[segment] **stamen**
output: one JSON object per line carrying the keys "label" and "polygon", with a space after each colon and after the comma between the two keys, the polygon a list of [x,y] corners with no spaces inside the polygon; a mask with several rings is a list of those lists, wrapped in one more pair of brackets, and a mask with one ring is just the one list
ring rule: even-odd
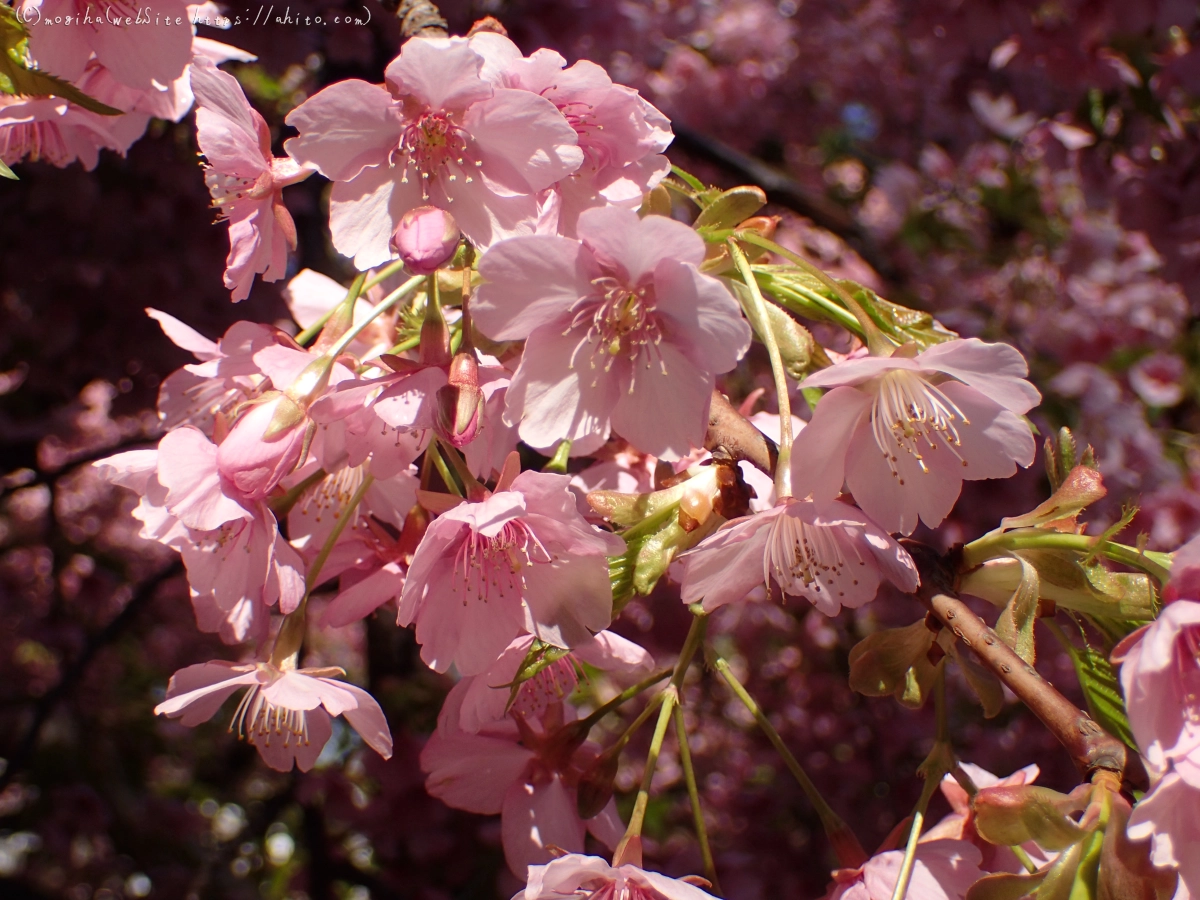
{"label": "stamen", "polygon": [[910,370],[890,370],[881,378],[871,413],[872,434],[894,477],[904,483],[899,474],[897,450],[910,454],[924,473],[930,472],[923,453],[945,447],[965,467],[967,462],[960,453],[962,441],[955,423],[970,424],[965,414],[946,395],[920,375]]}

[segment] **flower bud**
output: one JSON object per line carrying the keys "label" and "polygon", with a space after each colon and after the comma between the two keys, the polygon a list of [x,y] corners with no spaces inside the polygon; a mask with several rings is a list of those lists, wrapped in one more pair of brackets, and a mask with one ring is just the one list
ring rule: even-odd
{"label": "flower bud", "polygon": [[437,391],[436,397],[437,433],[457,448],[462,448],[474,440],[482,423],[485,399],[478,383],[478,365],[473,353],[459,352],[453,359],[450,366],[448,384]]}
{"label": "flower bud", "polygon": [[409,271],[416,275],[429,275],[451,259],[456,251],[461,235],[454,218],[447,212],[436,207],[426,206],[410,210],[403,215],[391,239],[391,247],[402,259]]}

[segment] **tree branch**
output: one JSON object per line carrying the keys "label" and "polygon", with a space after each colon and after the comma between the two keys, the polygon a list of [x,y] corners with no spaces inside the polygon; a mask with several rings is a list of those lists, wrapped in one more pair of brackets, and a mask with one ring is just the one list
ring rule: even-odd
{"label": "tree branch", "polygon": [[737,410],[719,390],[714,389],[711,401],[708,428],[705,439],[705,449],[715,451],[721,449],[734,460],[746,460],[767,474],[773,476],[778,456],[777,446],[743,416]]}
{"label": "tree branch", "polygon": [[917,563],[922,579],[918,595],[942,624],[951,630],[955,637],[972,650],[982,663],[1030,709],[1067,750],[1083,776],[1089,779],[1096,770],[1103,769],[1120,774],[1126,783],[1137,789],[1148,788],[1148,778],[1139,755],[1099,726],[1091,717],[1074,705],[1017,654],[977,615],[952,592],[952,576],[931,548],[908,541],[906,547]]}

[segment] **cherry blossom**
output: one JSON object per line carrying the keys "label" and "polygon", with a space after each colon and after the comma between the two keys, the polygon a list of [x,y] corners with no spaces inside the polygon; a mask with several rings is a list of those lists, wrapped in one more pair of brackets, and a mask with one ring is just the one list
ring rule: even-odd
{"label": "cherry blossom", "polygon": [[883,578],[905,592],[915,591],[919,580],[916,567],[906,551],[860,511],[836,500],[825,504],[789,500],[761,513],[732,520],[692,550],[681,555],[682,583],[681,597],[684,603],[701,602],[706,612],[742,599],[757,586],[775,582],[785,594],[806,598],[827,615],[836,615],[842,607],[855,608],[873,599]]}
{"label": "cherry blossom", "polygon": [[463,730],[459,722],[460,710],[470,684],[466,681],[458,683],[448,696],[439,715],[438,726],[420,755],[428,792],[453,807],[485,815],[501,814],[501,832],[506,861],[515,875],[523,876],[528,866],[549,861],[557,848],[571,852],[582,852],[586,831],[612,848],[624,832],[613,801],[594,817],[583,821],[578,814],[577,787],[580,777],[594,760],[600,748],[571,738],[564,730],[542,731],[539,722],[513,717],[481,726],[475,734]]}
{"label": "cherry blossom", "polygon": [[681,223],[654,214],[641,220],[633,211],[616,208],[586,210],[579,218],[580,241],[549,235],[513,238],[487,251],[478,264],[484,281],[471,308],[476,326],[493,340],[526,340],[525,351],[507,393],[508,421],[519,423],[522,440],[545,449],[565,438],[573,441],[572,453],[593,452],[615,431],[640,450],[671,461],[703,443],[714,376],[733,368],[749,346],[750,330],[727,287],[696,269],[705,256],[702,238]]}
{"label": "cherry blossom", "polygon": [[191,82],[196,101],[197,139],[207,161],[205,181],[221,218],[229,222],[230,248],[224,281],[235,302],[248,297],[255,273],[267,281],[275,281],[286,275],[287,251],[296,247],[295,225],[282,199],[282,188],[306,179],[315,169],[298,164],[289,157],[275,158],[271,151],[271,134],[263,117],[249,105],[237,80],[201,57],[192,65]]}
{"label": "cherry blossom", "polygon": [[545,865],[529,866],[528,883],[524,893],[516,895],[527,900],[558,900],[563,897],[595,898],[595,900],[706,900],[713,896],[686,880],[670,878],[629,863],[613,867],[599,857],[568,854]]}
{"label": "cherry blossom", "polygon": [[[964,841],[950,840],[919,842],[907,895],[914,900],[963,900],[971,886],[985,874],[980,868],[981,854],[975,846]],[[840,869],[833,873],[834,881],[826,900],[891,900],[904,858],[904,851],[894,850],[876,854],[859,869]]]}
{"label": "cherry blossom", "polygon": [[364,270],[392,258],[390,240],[406,211],[431,204],[451,212],[463,233],[481,248],[504,237],[533,232],[538,209],[537,194],[579,167],[584,158],[574,129],[548,100],[525,91],[494,87],[479,75],[484,59],[462,38],[412,38],[386,69],[384,87],[350,79],[327,87],[291,112],[285,121],[301,133],[286,143],[286,150],[299,164],[313,165],[335,184],[330,202],[330,223],[335,247]]}
{"label": "cherry blossom", "polygon": [[415,624],[423,661],[439,672],[454,664],[464,676],[484,671],[523,630],[556,647],[574,647],[608,626],[613,608],[606,557],[624,552],[624,541],[587,524],[577,512],[567,476],[525,471],[481,502],[465,502],[439,516],[430,526],[413,559],[401,599],[398,624]]}
{"label": "cherry blossom", "polygon": [[546,98],[562,112],[577,134],[585,158],[582,167],[554,185],[548,203],[557,218],[557,233],[575,238],[577,219],[584,209],[611,205],[637,210],[646,194],[668,174],[671,164],[662,154],[674,138],[667,118],[631,88],[615,84],[601,66],[583,59],[566,69],[566,60],[555,51],[543,48],[524,58],[514,43],[503,36],[484,32],[473,36],[470,45],[485,57],[484,76],[498,85],[525,90]]}
{"label": "cherry blossom", "polygon": [[920,520],[934,528],[950,513],[965,480],[1011,477],[1018,465],[1030,466],[1036,448],[1029,425],[1020,417],[1040,401],[1040,393],[1025,379],[1027,364],[1013,347],[970,339],[941,343],[916,354],[850,360],[808,376],[801,386],[832,389],[818,403],[810,423],[796,438],[792,463],[793,483],[798,496],[810,492],[817,501],[835,499],[845,481],[859,506],[887,531],[910,534]]}
{"label": "cherry blossom", "polygon": [[342,715],[368,745],[386,759],[392,756],[392,739],[383,711],[367,691],[332,677],[346,674],[339,668],[294,669],[261,662],[241,665],[219,660],[190,666],[175,673],[168,684],[167,699],[156,707],[154,713],[180,719],[189,728],[210,719],[230,695],[244,686],[249,688],[235,712],[230,730],[253,745],[268,766],[279,771],[291,771],[294,763],[303,773],[311,770],[332,732],[330,718]]}

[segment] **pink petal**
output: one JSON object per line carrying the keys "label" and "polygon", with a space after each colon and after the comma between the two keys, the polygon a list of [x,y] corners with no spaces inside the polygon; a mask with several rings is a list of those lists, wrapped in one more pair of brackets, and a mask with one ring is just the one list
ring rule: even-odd
{"label": "pink petal", "polygon": [[197,332],[193,329],[171,315],[152,308],[146,308],[145,311],[148,316],[158,322],[165,335],[177,346],[190,352],[202,361],[218,358],[222,355],[217,344]]}
{"label": "pink petal", "polygon": [[544,563],[534,563],[525,570],[527,616],[524,627],[544,642],[559,647],[574,647],[591,640],[594,634],[607,628],[612,618],[612,594],[607,557],[585,557]]}
{"label": "pink petal", "polygon": [[516,193],[529,194],[543,190],[579,168],[583,160],[583,151],[577,146],[578,138],[574,130],[549,100],[528,92],[501,88],[488,100],[474,104],[464,117],[463,126],[477,142],[484,172],[489,179]]}
{"label": "pink petal", "polygon": [[514,874],[523,877],[529,866],[549,862],[555,856],[548,847],[553,845],[569,852],[581,852],[584,847],[585,828],[577,813],[575,792],[566,788],[559,775],[554,774],[548,782],[533,784],[518,781],[510,786],[504,798],[502,813],[502,839],[507,863]]}
{"label": "pink petal", "polygon": [[764,561],[772,517],[783,514],[783,507],[777,507],[779,511],[769,510],[759,515],[732,520],[695,548],[681,555],[682,578],[681,599],[687,604],[702,602],[705,610],[710,612],[723,605],[741,600],[755,587],[764,583],[765,573]]}
{"label": "pink petal", "polygon": [[[142,90],[153,90],[153,81],[165,86],[179,78],[192,58],[192,30],[186,23],[181,26],[151,28],[146,25],[126,25],[114,26],[106,24],[94,28],[91,38],[92,47],[99,62],[107,68],[116,79],[131,87]],[[186,4],[168,2],[162,12],[187,17]]]}
{"label": "pink petal", "polygon": [[[811,493],[816,502],[833,501],[841,491],[845,479],[846,453],[851,437],[860,422],[868,420],[872,399],[869,395],[852,387],[837,387],[821,398],[808,425],[794,439],[792,465],[793,488],[796,496],[801,497]],[[881,457],[868,430],[871,448]]]}
{"label": "pink petal", "polygon": [[595,291],[590,282],[598,273],[588,251],[577,242],[556,236],[539,235],[511,239],[495,245],[482,256],[479,263],[480,274],[484,281],[472,299],[470,312],[474,323],[483,333],[495,341],[522,340],[550,320],[566,314],[572,304]]}
{"label": "pink petal", "polygon": [[231,175],[252,181],[270,169],[271,160],[265,157],[260,147],[257,132],[247,131],[221,114],[207,108],[201,107],[196,110],[197,138],[201,150],[209,164],[218,175]]}
{"label": "pink petal", "polygon": [[[963,465],[948,454],[938,459],[939,467],[961,468],[961,476],[966,480],[1012,477],[1018,464],[1025,468],[1033,463],[1036,446],[1030,427],[1024,420],[973,388],[955,383],[945,383],[939,387],[945,395],[952,400],[967,417],[971,425],[958,426],[962,444],[958,451],[967,464]],[[938,453],[947,448],[939,447]],[[928,459],[936,454],[927,454]]]}
{"label": "pink petal", "polygon": [[155,707],[154,714],[180,718],[183,725],[193,727],[210,719],[230,695],[240,687],[256,684],[258,679],[257,671],[254,666],[243,666],[219,660],[187,667],[175,673],[168,684],[167,699]]}
{"label": "pink petal", "polygon": [[699,370],[721,374],[733,369],[750,346],[751,330],[734,298],[720,281],[697,271],[695,267],[672,260],[664,260],[656,267],[654,276],[657,313],[664,319],[664,330],[672,341]]}
{"label": "pink petal", "polygon": [[300,164],[315,166],[321,174],[333,181],[348,182],[360,174],[365,167],[376,166],[386,169],[389,153],[398,146],[403,127],[394,99],[385,88],[357,80],[343,80],[330,85],[290,112],[284,121],[299,131],[300,135],[285,142],[285,151]]}
{"label": "pink petal", "polygon": [[653,273],[662,260],[671,260],[698,265],[703,261],[705,252],[703,239],[692,229],[680,222],[661,216],[651,215],[641,220],[632,210],[609,207],[588,209],[580,215],[577,227],[578,235],[603,264],[622,273],[629,284],[637,284]]}
{"label": "pink petal", "polygon": [[421,769],[428,773],[425,784],[428,793],[456,809],[487,815],[501,813],[509,787],[519,780],[535,754],[515,742],[459,732],[446,735],[440,727],[429,739],[420,755]]}
{"label": "pink petal", "polygon": [[262,117],[255,118],[256,113],[250,105],[240,84],[234,76],[220,70],[207,58],[200,56],[193,61],[190,73],[190,83],[197,106],[204,108],[238,126],[248,135],[253,136],[257,146],[258,124]]}
{"label": "pink petal", "polygon": [[474,169],[475,173],[483,172],[485,176],[468,178],[472,173],[459,168],[454,181],[444,179],[431,186],[431,202],[452,212],[461,231],[481,250],[485,250],[495,243],[505,239],[533,234],[535,221],[538,213],[538,200],[536,196],[522,194],[514,195],[501,191],[498,184],[489,185],[485,170]]}
{"label": "pink petal", "polygon": [[[611,413],[620,396],[621,386],[618,380],[598,367],[592,368],[591,345],[584,343],[581,348],[579,335],[563,335],[561,326],[552,325],[535,331],[529,337],[520,365],[506,394],[507,419],[520,424],[519,436],[533,447],[548,449],[564,438],[574,441],[595,437],[601,440],[608,438]],[[577,360],[571,362],[580,346]]]}
{"label": "pink petal", "polygon": [[653,354],[644,350],[633,366],[633,383],[620,395],[612,414],[612,428],[639,450],[669,461],[679,459],[689,454],[693,448],[702,446],[707,428],[709,409],[714,380],[712,375],[699,369],[674,345],[663,341]]}
{"label": "pink petal", "polygon": [[1028,367],[1024,358],[1015,348],[1003,343],[989,344],[975,338],[963,340],[954,340],[933,346],[919,354],[915,362],[924,369],[942,372],[960,380],[987,397],[1019,415],[1027,412],[1041,401],[1040,392],[1027,381]]}
{"label": "pink petal", "polygon": [[[864,417],[851,438],[845,462],[847,484],[859,507],[888,533],[910,534],[916,527],[919,519],[932,528],[940,524],[952,509],[961,491],[963,469],[959,466],[941,465],[927,472],[923,472],[911,454],[899,452],[895,463],[898,475],[893,475],[873,436],[868,418]],[[805,437],[815,426],[811,422],[800,435]],[[832,393],[820,401],[818,410],[832,397]]]}
{"label": "pink petal", "polygon": [[833,366],[808,375],[801,383],[800,387],[818,387],[827,388],[858,385],[888,371],[901,368],[913,371],[919,371],[920,367],[913,359],[893,356],[891,357],[863,357],[839,362]]}
{"label": "pink petal", "polygon": [[621,680],[633,683],[652,672],[654,665],[653,657],[643,648],[631,641],[612,632],[605,630],[597,634],[589,641],[581,643],[573,652],[574,657],[580,661],[616,676]]}
{"label": "pink petal", "polygon": [[364,168],[345,182],[336,183],[330,195],[329,221],[334,247],[343,255],[353,258],[356,268],[363,271],[387,262],[394,256],[388,242],[403,213],[422,204],[421,187],[413,180],[406,184],[400,181],[400,173],[385,164]]}
{"label": "pink petal", "polygon": [[363,619],[381,606],[400,595],[404,584],[404,573],[398,563],[388,563],[351,587],[341,592],[326,608],[320,619],[320,626],[324,628],[339,628]]}
{"label": "pink petal", "polygon": [[343,689],[350,692],[358,700],[358,705],[345,711],[343,715],[368,746],[375,750],[384,760],[392,758],[393,743],[386,717],[378,703],[369,693],[354,685],[342,684]]}
{"label": "pink petal", "polygon": [[400,94],[411,94],[426,111],[460,110],[491,97],[493,88],[479,76],[483,60],[464,38],[421,38],[408,40],[401,48],[400,55],[391,62],[385,71],[386,79],[395,85]]}
{"label": "pink petal", "polygon": [[252,514],[223,492],[217,464],[217,448],[198,430],[187,425],[170,432],[159,442],[158,479],[168,491],[166,502],[168,509],[190,528],[207,531],[219,528],[226,522],[252,519]]}

